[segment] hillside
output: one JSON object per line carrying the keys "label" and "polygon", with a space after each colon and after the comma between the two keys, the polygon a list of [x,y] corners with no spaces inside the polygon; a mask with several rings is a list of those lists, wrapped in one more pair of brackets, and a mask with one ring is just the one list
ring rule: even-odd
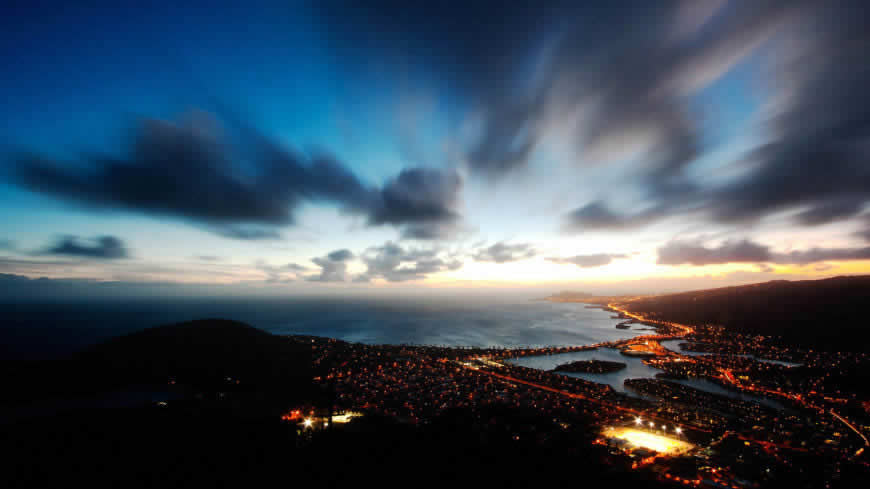
{"label": "hillside", "polygon": [[206,319],[151,328],[112,339],[75,354],[69,358],[54,361],[12,362],[3,366],[7,377],[15,380],[4,396],[27,398],[51,397],[57,395],[103,392],[144,385],[165,386],[169,384],[187,387],[197,392],[255,392],[305,397],[311,393],[311,347],[293,338],[273,335],[240,322],[216,319]]}
{"label": "hillside", "polygon": [[864,315],[870,296],[870,276],[854,276],[804,281],[789,281],[781,280],[749,285],[704,290],[642,298],[627,303],[629,311],[687,324],[716,324],[737,330],[768,335],[779,335],[792,342],[819,347],[861,351],[866,350],[867,320]]}

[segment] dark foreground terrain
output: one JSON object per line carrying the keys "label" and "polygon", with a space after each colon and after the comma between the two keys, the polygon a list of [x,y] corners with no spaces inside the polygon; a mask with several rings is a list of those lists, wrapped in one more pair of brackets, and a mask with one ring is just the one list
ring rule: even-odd
{"label": "dark foreground terrain", "polygon": [[[275,336],[235,321],[203,320],[158,327],[114,339],[61,360],[0,363],[3,384],[0,412],[0,439],[8,450],[0,476],[0,487],[261,487],[265,486],[388,487],[400,486],[515,487],[713,487],[852,487],[867,474],[868,465],[857,436],[838,437],[834,448],[820,434],[846,428],[826,414],[824,425],[816,426],[785,414],[683,388],[665,404],[624,397],[598,384],[494,361],[509,354],[505,350],[358,344],[307,336]],[[674,433],[675,425],[685,427],[679,438],[698,445],[692,453],[657,458],[647,450],[616,445],[605,433],[615,427],[635,427],[642,419],[651,423],[647,433]],[[755,423],[777,433],[775,440],[757,432]],[[339,422],[336,409],[355,414],[348,422]],[[657,383],[647,389],[653,396],[663,387]]]}
{"label": "dark foreground terrain", "polygon": [[0,435],[11,452],[5,459],[0,482],[1,487],[139,487],[307,485],[346,486],[370,483],[376,487],[404,485],[485,485],[525,488],[543,483],[575,484],[578,480],[615,487],[657,484],[649,475],[623,472],[605,461],[606,448],[589,444],[597,430],[577,423],[569,431],[533,410],[514,407],[448,410],[425,423],[409,424],[370,414],[346,424],[311,431],[281,417],[292,406],[306,405],[314,412],[325,412],[330,394],[311,379],[329,366],[313,364],[310,341],[302,337],[278,337],[232,321],[206,320],[155,328],[115,339],[61,361],[4,363],[4,388]]}

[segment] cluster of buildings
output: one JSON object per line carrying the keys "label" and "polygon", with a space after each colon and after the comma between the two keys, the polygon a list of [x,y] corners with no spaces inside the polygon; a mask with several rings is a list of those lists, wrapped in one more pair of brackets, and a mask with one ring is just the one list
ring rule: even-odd
{"label": "cluster of buildings", "polygon": [[[747,487],[799,473],[809,481],[835,477],[842,463],[861,462],[866,441],[861,423],[832,410],[832,406],[856,406],[854,395],[832,391],[824,375],[789,381],[799,360],[802,371],[811,372],[823,365],[836,370],[866,361],[860,355],[835,358],[828,354],[780,347],[768,338],[749,337],[712,327],[696,328],[661,324],[656,334],[601,345],[512,349],[353,344],[329,339],[309,337],[320,374],[316,379],[333,394],[335,413],[376,413],[414,424],[426,423],[451,409],[476,410],[492,406],[533,410],[568,427],[579,418],[597,420],[603,430],[596,442],[607,446],[619,460],[627,460],[628,468],[650,470],[664,480],[684,485],[734,488]],[[662,370],[661,378],[626,380],[631,395],[614,391],[610,386],[552,372],[519,366],[504,360],[521,356],[558,354],[604,346],[651,352],[643,362]],[[720,387],[767,397],[782,403],[781,407],[749,399],[709,392],[675,382],[694,378],[717,383]],[[704,344],[706,356],[689,356],[660,347],[659,340],[681,338],[693,345]],[[301,417],[302,422],[325,423],[325,419]],[[807,464],[808,453],[818,458]],[[759,358],[779,360],[775,363],[763,362]]]}

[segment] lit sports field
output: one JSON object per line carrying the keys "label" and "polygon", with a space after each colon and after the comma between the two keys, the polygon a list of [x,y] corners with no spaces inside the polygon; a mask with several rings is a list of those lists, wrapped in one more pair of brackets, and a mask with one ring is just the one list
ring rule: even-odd
{"label": "lit sports field", "polygon": [[635,447],[643,447],[663,454],[672,455],[679,455],[685,453],[694,448],[694,445],[678,439],[632,428],[614,428],[606,431],[605,435],[610,438],[616,438],[625,440]]}

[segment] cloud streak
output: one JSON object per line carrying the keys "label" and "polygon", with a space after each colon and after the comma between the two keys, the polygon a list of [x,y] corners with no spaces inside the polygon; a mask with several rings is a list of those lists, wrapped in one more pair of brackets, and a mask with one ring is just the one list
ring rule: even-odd
{"label": "cloud streak", "polygon": [[[462,218],[457,209],[462,182],[460,175],[448,170],[413,168],[406,169],[380,189],[362,182],[348,167],[326,154],[305,155],[288,150],[249,129],[240,130],[231,137],[223,135],[229,128],[219,128],[219,123],[207,114],[196,114],[183,124],[149,119],[142,120],[134,132],[133,142],[122,157],[99,155],[77,162],[52,161],[34,154],[19,155],[14,162],[11,181],[23,188],[96,210],[118,210],[183,219],[205,227],[224,237],[245,240],[279,239],[281,228],[294,225],[299,207],[305,202],[324,202],[334,204],[348,214],[364,216],[369,226],[393,225],[415,239],[437,239],[447,236]],[[244,144],[231,145],[235,139],[245,140]]]}
{"label": "cloud streak", "polygon": [[726,241],[717,246],[706,246],[700,242],[680,241],[671,241],[658,249],[657,263],[661,265],[688,265],[699,266],[734,263],[769,263],[789,265],[805,265],[827,261],[839,261],[870,260],[870,247],[844,248],[813,248],[783,253],[772,251],[769,246],[759,244],[749,240]]}
{"label": "cloud streak", "polygon": [[603,266],[610,264],[614,260],[627,258],[629,256],[625,254],[601,254],[576,255],[571,257],[550,257],[546,258],[549,262],[560,264],[570,264],[575,265],[581,268],[591,268]]}
{"label": "cloud streak", "polygon": [[523,260],[536,256],[537,252],[531,244],[525,243],[509,244],[502,242],[498,242],[473,254],[472,257],[475,261],[484,262],[505,263]]}
{"label": "cloud streak", "polygon": [[60,239],[56,243],[45,250],[40,254],[69,256],[102,260],[111,260],[127,258],[129,254],[123,242],[119,238],[112,236],[102,236],[89,240],[84,240],[84,242],[75,236],[66,236]]}

